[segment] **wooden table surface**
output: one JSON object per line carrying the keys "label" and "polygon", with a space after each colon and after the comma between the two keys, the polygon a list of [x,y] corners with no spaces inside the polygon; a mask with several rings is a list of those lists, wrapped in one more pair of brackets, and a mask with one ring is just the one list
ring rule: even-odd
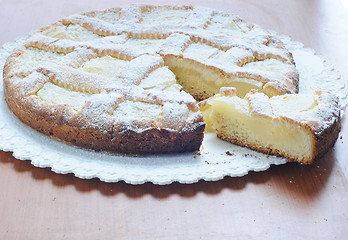
{"label": "wooden table surface", "polygon": [[[104,183],[97,179],[87,180],[78,179],[71,174],[65,175],[54,174],[50,169],[43,169],[32,166],[29,161],[21,161],[13,158],[11,153],[0,151],[0,239],[195,239],[348,239],[348,124],[344,118],[340,136],[334,148],[311,166],[302,166],[296,163],[274,166],[263,172],[251,172],[247,176],[235,178],[227,177],[221,181],[213,182],[202,181],[188,185],[176,183],[164,186],[159,186],[149,183],[133,186],[123,182],[115,183]],[[343,8],[346,1],[332,0],[262,0],[252,0],[214,1],[203,0],[199,1],[180,1],[176,3],[197,4],[235,13],[249,21],[290,36],[325,57],[342,74],[342,80],[348,85],[348,8]],[[94,9],[122,6],[134,1],[89,0],[89,1],[0,0],[0,45],[71,14]],[[162,4],[171,2],[157,0],[146,3]]]}

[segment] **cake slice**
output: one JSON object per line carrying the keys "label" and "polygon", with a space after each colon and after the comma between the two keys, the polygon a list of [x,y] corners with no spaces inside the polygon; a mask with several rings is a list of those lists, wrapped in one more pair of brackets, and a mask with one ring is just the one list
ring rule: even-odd
{"label": "cake slice", "polygon": [[220,93],[200,103],[201,110],[204,114],[204,118],[209,128],[215,129],[218,137],[229,142],[268,154],[285,157],[290,161],[297,161],[304,164],[311,164],[315,158],[319,157],[328,151],[334,144],[338,136],[340,129],[340,108],[338,98],[333,94],[323,91],[315,91],[312,95],[306,94],[290,94],[275,96],[270,98],[263,93],[252,90],[243,98],[237,97],[235,88],[221,88]]}

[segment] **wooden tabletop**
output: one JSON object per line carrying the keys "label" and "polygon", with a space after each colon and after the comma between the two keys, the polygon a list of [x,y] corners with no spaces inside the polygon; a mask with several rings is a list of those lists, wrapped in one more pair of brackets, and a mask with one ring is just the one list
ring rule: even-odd
{"label": "wooden tabletop", "polygon": [[[104,183],[97,179],[85,180],[77,178],[71,174],[63,175],[55,174],[49,169],[43,169],[32,166],[30,162],[18,160],[12,157],[12,153],[0,151],[0,239],[195,239],[348,239],[348,124],[344,118],[340,136],[333,149],[311,166],[302,166],[296,163],[274,166],[263,172],[251,172],[247,176],[235,178],[227,177],[221,181],[213,182],[200,181],[194,184],[175,184],[160,186],[149,183],[133,186],[123,182],[115,183]],[[190,1],[177,1],[181,3],[206,6],[238,14],[248,21],[290,36],[325,57],[342,75],[342,80],[348,85],[348,15],[347,0],[304,0],[300,1],[290,0],[238,0]],[[139,1],[80,0],[48,1],[0,0],[0,45],[74,13],[95,9],[122,6]],[[155,4],[171,3],[170,1],[156,0],[144,2]]]}

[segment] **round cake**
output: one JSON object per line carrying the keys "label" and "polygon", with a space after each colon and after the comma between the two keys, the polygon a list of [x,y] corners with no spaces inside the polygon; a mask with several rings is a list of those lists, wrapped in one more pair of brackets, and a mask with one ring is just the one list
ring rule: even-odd
{"label": "round cake", "polygon": [[194,151],[199,149],[204,136],[205,122],[197,103],[220,92],[220,87],[235,87],[239,97],[244,97],[252,88],[271,97],[277,95],[298,93],[298,75],[292,55],[278,38],[260,27],[246,22],[234,15],[211,9],[191,6],[162,6],[132,5],[127,7],[88,12],[63,19],[30,35],[25,42],[10,55],[4,68],[4,90],[6,102],[15,115],[27,125],[47,135],[62,141],[90,149],[123,153],[164,153]]}

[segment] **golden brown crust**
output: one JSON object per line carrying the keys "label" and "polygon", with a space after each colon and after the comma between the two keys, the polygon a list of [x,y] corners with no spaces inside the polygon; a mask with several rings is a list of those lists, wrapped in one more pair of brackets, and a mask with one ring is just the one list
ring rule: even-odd
{"label": "golden brown crust", "polygon": [[23,109],[19,106],[10,98],[5,98],[9,107],[22,122],[40,132],[55,139],[81,147],[101,151],[124,153],[144,154],[155,153],[169,153],[195,151],[199,149],[203,136],[205,125],[202,120],[195,122],[195,127],[188,130],[178,132],[165,129],[158,129],[154,128],[138,133],[134,131],[126,129],[120,129],[116,130],[111,124],[108,126],[103,126],[103,129],[95,128],[82,128],[69,126],[64,119],[58,119],[53,116],[49,117],[45,114],[42,116],[31,111]]}
{"label": "golden brown crust", "polygon": [[[319,158],[325,154],[329,149],[333,147],[338,137],[339,133],[341,129],[341,119],[340,112],[338,112],[338,117],[337,115],[333,123],[328,127],[318,133],[315,133],[316,142],[315,149],[315,153],[316,157],[314,158]],[[309,161],[308,164],[312,163],[312,161]]]}

